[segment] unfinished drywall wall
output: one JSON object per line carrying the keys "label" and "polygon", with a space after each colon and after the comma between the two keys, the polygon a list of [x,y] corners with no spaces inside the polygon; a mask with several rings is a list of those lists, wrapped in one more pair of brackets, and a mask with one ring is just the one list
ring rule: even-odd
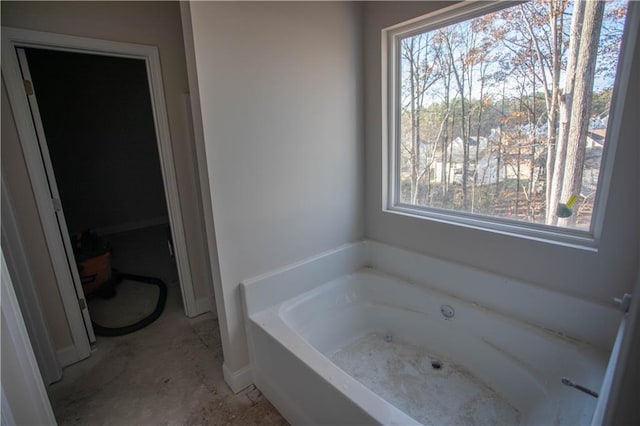
{"label": "unfinished drywall wall", "polygon": [[[534,241],[417,218],[383,212],[381,69],[381,29],[450,4],[425,2],[366,2],[365,7],[365,81],[366,221],[365,234],[369,238],[422,253],[473,266],[601,303],[610,304],[611,299],[631,290],[637,271],[639,231],[638,224],[638,149],[637,136],[640,132],[638,96],[628,96],[623,119],[624,123],[617,151],[602,237],[597,252]],[[632,77],[631,86],[624,89],[630,94],[640,93],[640,80]],[[635,56],[640,55],[640,45],[637,45]],[[640,72],[637,68],[630,75],[637,76]],[[508,295],[495,295],[504,298],[508,304]]]}
{"label": "unfinished drywall wall", "polygon": [[[6,2],[2,3],[1,23],[5,26],[116,41],[136,43],[157,46],[159,51],[174,160],[176,170],[180,200],[196,300],[199,306],[206,309],[212,296],[212,286],[201,201],[198,190],[197,167],[194,163],[194,152],[192,134],[185,110],[184,94],[189,91],[185,61],[179,6],[178,2]],[[41,257],[30,244],[25,243],[25,247],[34,265],[45,264],[49,259]],[[21,212],[24,228],[35,228],[40,226],[39,222],[29,219],[31,213]],[[3,116],[2,127],[14,125],[12,118]],[[14,166],[26,173],[26,168],[23,162]],[[54,344],[58,347],[63,343],[56,340]],[[3,155],[2,164],[4,170],[5,160]],[[43,236],[39,243],[44,244]]]}
{"label": "unfinished drywall wall", "polygon": [[100,233],[114,232],[161,223],[168,223],[168,218],[145,61],[140,59],[125,58],[38,49],[26,49],[26,55],[51,158],[68,228],[71,233],[79,232],[90,229]]}
{"label": "unfinished drywall wall", "polygon": [[359,4],[333,3],[192,2],[189,6],[207,160],[224,301],[224,312],[219,311],[226,371],[240,375],[248,361],[239,287],[241,281],[362,237],[362,182],[363,172],[361,135],[361,12]]}

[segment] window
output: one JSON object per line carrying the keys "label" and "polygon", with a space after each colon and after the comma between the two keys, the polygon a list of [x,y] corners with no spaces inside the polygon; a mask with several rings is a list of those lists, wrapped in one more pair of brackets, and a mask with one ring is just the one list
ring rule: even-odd
{"label": "window", "polygon": [[594,243],[606,188],[605,171],[612,166],[606,159],[614,149],[615,122],[611,113],[616,104],[616,78],[621,79],[618,68],[625,22],[631,4],[622,0],[600,2],[535,0],[522,3],[474,2],[449,7],[438,13],[385,30],[387,47],[383,59],[387,74],[386,80],[388,171],[385,187],[388,210],[396,212],[522,235],[589,245]]}

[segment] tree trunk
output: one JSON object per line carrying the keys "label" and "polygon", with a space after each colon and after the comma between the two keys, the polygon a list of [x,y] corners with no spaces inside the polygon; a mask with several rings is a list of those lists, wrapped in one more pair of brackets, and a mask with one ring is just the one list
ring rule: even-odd
{"label": "tree trunk", "polygon": [[535,215],[534,192],[534,186],[535,188],[534,180],[535,164],[535,160],[536,150],[535,143],[532,143],[531,148],[531,157],[529,175],[529,196],[528,200],[529,210],[531,213],[531,217],[532,221],[535,221]]}
{"label": "tree trunk", "polygon": [[467,187],[468,165],[469,154],[468,151],[468,136],[466,133],[466,127],[465,92],[466,83],[465,80],[466,65],[464,59],[461,60],[461,69],[458,70],[453,53],[453,49],[448,35],[444,39],[447,49],[452,69],[457,85],[461,103],[461,110],[460,125],[463,150],[462,192],[462,209],[467,211]]}
{"label": "tree trunk", "polygon": [[[499,198],[500,188],[500,171],[502,155],[502,123],[499,128],[498,143],[498,149],[496,159],[496,181],[495,192],[496,200],[500,199]],[[501,119],[504,119],[505,115],[505,101],[506,81],[504,81],[503,84],[501,102]]]}
{"label": "tree trunk", "polygon": [[546,223],[553,225],[557,223],[556,209],[559,202],[561,202],[560,198],[565,169],[567,145],[574,87],[580,42],[582,25],[584,17],[584,6],[586,2],[582,1],[577,1],[574,5],[570,34],[568,60],[563,94],[560,99],[560,113],[559,136],[556,145],[555,161],[553,171],[549,170],[546,173],[552,173],[549,201],[547,205]]}
{"label": "tree trunk", "polygon": [[417,195],[417,182],[419,162],[419,144],[416,143],[417,139],[416,132],[417,132],[416,123],[416,101],[415,78],[415,67],[414,63],[415,59],[414,39],[412,37],[410,47],[410,60],[409,64],[410,70],[411,116],[411,177],[410,200],[410,204],[415,204],[415,199]]}
{"label": "tree trunk", "polygon": [[561,56],[562,28],[558,28],[558,19],[559,15],[554,2],[550,2],[549,21],[551,30],[552,44],[552,78],[551,101],[548,110],[548,119],[547,123],[548,135],[548,145],[546,165],[547,175],[546,173],[545,201],[549,206],[552,183],[552,175],[551,171],[554,169],[556,156],[557,121],[558,115],[559,81],[561,66]]}
{"label": "tree trunk", "polygon": [[476,140],[475,163],[473,179],[473,186],[472,207],[471,211],[474,213],[475,209],[476,192],[478,181],[477,181],[479,166],[479,157],[480,143],[482,120],[484,95],[485,75],[486,67],[484,70],[482,61],[480,64],[480,83],[479,104],[476,134]]}
{"label": "tree trunk", "polygon": [[[580,195],[581,191],[583,170],[586,146],[586,139],[590,117],[596,58],[605,5],[604,1],[587,1],[584,5],[584,17],[577,63],[574,87],[567,145],[566,163],[561,195],[561,200],[566,200],[573,194]],[[559,225],[566,226],[575,224],[576,215],[572,215],[570,218],[557,220]]]}
{"label": "tree trunk", "polygon": [[502,154],[501,150],[502,132],[500,129],[500,134],[498,144],[496,158],[496,172],[495,195],[497,201],[499,199],[500,191],[500,178],[501,158]]}
{"label": "tree trunk", "polygon": [[412,196],[412,204],[416,206],[419,190],[419,186],[421,173],[420,169],[421,139],[421,125],[420,118],[421,106],[418,102],[414,124],[415,126],[415,168],[416,172],[415,183],[415,192]]}
{"label": "tree trunk", "polygon": [[[448,183],[451,183],[451,176],[453,161],[453,153],[454,145],[452,142],[450,145],[449,151],[448,170],[447,175],[447,179]],[[452,108],[451,129],[451,135],[455,135],[455,124],[456,126],[455,119],[456,115],[455,114],[455,108]]]}
{"label": "tree trunk", "polygon": [[462,183],[462,209],[466,211],[467,209],[467,196],[468,192],[467,187],[468,174],[469,160],[469,145],[468,136],[466,135],[465,114],[465,98],[462,92],[461,101],[461,134],[463,150],[463,160]]}
{"label": "tree trunk", "polygon": [[449,136],[449,131],[448,126],[449,122],[450,100],[449,98],[450,94],[450,75],[448,72],[445,79],[445,93],[444,97],[445,101],[445,105],[446,121],[444,127],[444,131],[442,141],[442,146],[441,150],[442,154],[441,187],[441,201],[444,202],[446,196],[448,179],[446,170],[447,166],[447,148]]}
{"label": "tree trunk", "polygon": [[516,179],[516,183],[515,206],[515,218],[519,220],[519,196],[520,184],[521,152],[521,148],[522,147],[518,146],[517,156]]}

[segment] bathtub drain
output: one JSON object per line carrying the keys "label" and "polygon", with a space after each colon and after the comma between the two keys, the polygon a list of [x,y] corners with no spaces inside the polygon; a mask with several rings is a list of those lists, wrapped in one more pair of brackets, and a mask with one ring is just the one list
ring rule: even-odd
{"label": "bathtub drain", "polygon": [[432,360],[431,364],[433,369],[438,369],[438,370],[442,368],[442,364],[441,361],[437,360]]}
{"label": "bathtub drain", "polygon": [[392,335],[390,334],[386,334],[384,337],[384,341],[388,343],[391,343],[393,339]]}
{"label": "bathtub drain", "polygon": [[455,314],[455,311],[453,307],[449,305],[441,305],[441,307],[440,309],[443,316],[447,319],[453,318]]}

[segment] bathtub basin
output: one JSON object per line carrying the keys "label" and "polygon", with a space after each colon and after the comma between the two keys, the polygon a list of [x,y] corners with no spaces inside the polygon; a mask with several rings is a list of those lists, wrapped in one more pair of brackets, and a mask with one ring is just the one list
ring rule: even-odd
{"label": "bathtub basin", "polygon": [[276,280],[261,278],[244,285],[252,375],[254,383],[292,424],[425,424],[441,425],[476,424],[515,424],[528,425],[551,424],[590,424],[597,399],[561,383],[562,376],[596,391],[601,385],[607,362],[607,352],[596,345],[555,330],[518,319],[468,300],[362,265],[368,263],[357,256],[349,266],[354,270],[322,283],[289,284],[288,297],[274,303],[254,303]]}

